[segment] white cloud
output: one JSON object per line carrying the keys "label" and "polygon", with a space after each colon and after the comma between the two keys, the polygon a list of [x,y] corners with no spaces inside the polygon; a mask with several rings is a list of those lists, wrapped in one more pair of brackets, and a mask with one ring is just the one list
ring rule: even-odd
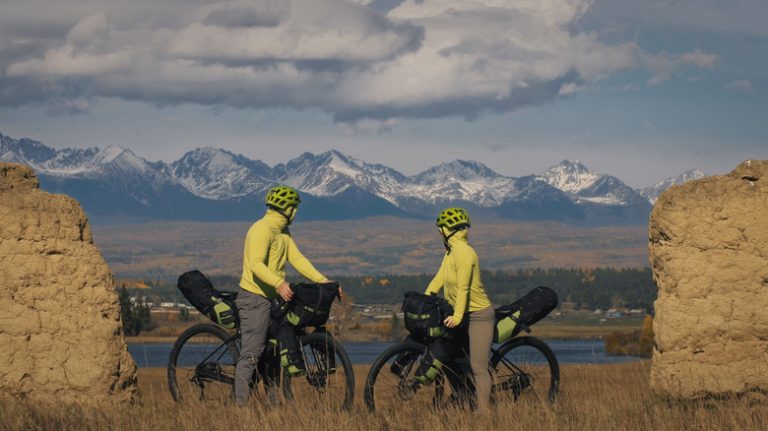
{"label": "white cloud", "polygon": [[[156,3],[147,0],[102,2],[103,11],[92,13],[85,0],[67,0],[58,25],[71,19],[58,38],[46,36],[47,51],[31,50],[0,64],[0,106],[101,97],[112,97],[164,105],[190,103],[248,108],[280,107],[324,109],[356,133],[390,129],[398,118],[427,118],[457,115],[472,119],[486,111],[508,112],[537,105],[560,96],[571,96],[597,79],[643,64],[652,71],[654,84],[670,78],[681,66],[712,68],[717,57],[699,50],[678,56],[642,54],[634,43],[606,44],[594,33],[577,31],[574,25],[592,5],[592,0],[405,0],[385,15],[366,6],[370,0],[242,0],[218,2],[195,0]],[[9,30],[13,17],[0,17],[0,36],[28,30]],[[54,83],[48,91],[21,91],[19,84],[37,88],[43,83]],[[17,4],[12,12],[29,20],[34,16]],[[40,7],[42,0],[28,0],[29,8]],[[76,20],[70,17],[79,10],[81,14]]]}
{"label": "white cloud", "polygon": [[717,55],[713,54],[709,54],[704,52],[700,50],[696,50],[689,53],[683,54],[680,58],[681,62],[692,65],[702,68],[713,68],[717,59]]}
{"label": "white cloud", "polygon": [[575,94],[582,90],[583,86],[570,82],[562,85],[557,93],[562,96],[570,96]]}
{"label": "white cloud", "polygon": [[678,72],[685,67],[694,67],[710,69],[713,68],[718,58],[717,55],[704,52],[700,50],[696,50],[680,55],[673,55],[666,53],[652,55],[648,54],[643,55],[644,62],[646,67],[651,73],[651,77],[648,81],[648,85],[656,85],[669,80]]}

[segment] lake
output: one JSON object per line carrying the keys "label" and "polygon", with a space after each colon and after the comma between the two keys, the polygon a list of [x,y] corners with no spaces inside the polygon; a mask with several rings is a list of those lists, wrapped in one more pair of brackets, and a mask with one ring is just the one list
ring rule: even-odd
{"label": "lake", "polygon": [[[560,364],[606,364],[627,362],[640,360],[642,358],[609,356],[605,352],[603,340],[546,340],[547,344],[553,349]],[[128,343],[128,349],[139,367],[166,367],[173,343]],[[371,364],[382,352],[394,343],[375,342],[373,343],[344,343],[343,345],[353,364]]]}

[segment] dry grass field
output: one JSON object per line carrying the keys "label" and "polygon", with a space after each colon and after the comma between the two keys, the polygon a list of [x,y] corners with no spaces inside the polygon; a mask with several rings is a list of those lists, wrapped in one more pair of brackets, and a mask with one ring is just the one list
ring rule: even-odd
{"label": "dry grass field", "polygon": [[[529,267],[641,267],[647,265],[647,228],[643,226],[584,228],[549,222],[490,221],[473,225],[470,238],[478,253],[484,269],[505,269]],[[200,268],[212,275],[239,276],[242,270],[242,251],[244,236],[251,223],[152,222],[139,224],[104,226],[94,226],[94,239],[113,271],[119,276],[140,278],[173,277],[190,268]],[[292,229],[292,234],[303,251],[322,272],[333,275],[416,274],[433,272],[439,265],[443,252],[442,245],[432,221],[380,217],[371,219],[333,222],[298,222]]]}
{"label": "dry grass field", "polygon": [[731,399],[672,402],[656,398],[648,390],[649,362],[637,362],[628,364],[599,366],[563,366],[561,395],[553,406],[532,399],[527,402],[507,402],[497,405],[492,415],[484,416],[453,408],[438,411],[411,404],[387,405],[375,413],[369,413],[362,404],[362,383],[368,367],[356,367],[358,390],[355,407],[349,412],[341,412],[314,405],[285,404],[270,408],[262,397],[256,398],[251,407],[243,408],[223,404],[200,407],[174,403],[168,394],[164,369],[141,369],[138,398],[134,405],[118,406],[83,407],[31,402],[0,398],[0,430],[206,430],[264,429],[275,430],[474,430],[589,430],[755,430],[768,429],[768,402],[761,396]]}

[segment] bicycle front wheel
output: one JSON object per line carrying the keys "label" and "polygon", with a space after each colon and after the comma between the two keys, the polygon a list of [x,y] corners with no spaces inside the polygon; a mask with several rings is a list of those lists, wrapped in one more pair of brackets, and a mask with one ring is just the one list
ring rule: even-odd
{"label": "bicycle front wheel", "polygon": [[416,410],[431,408],[442,400],[444,393],[444,377],[441,372],[431,385],[423,385],[415,380],[415,374],[427,350],[426,346],[412,342],[402,342],[391,347],[382,353],[372,365],[367,376],[364,389],[364,401],[370,411],[381,410],[397,412],[401,410],[406,402],[412,408]]}
{"label": "bicycle front wheel", "polygon": [[559,365],[553,352],[546,343],[534,337],[518,337],[506,342],[494,353],[491,359],[492,373],[494,381],[493,388],[493,397],[496,402],[504,400],[544,400],[553,403],[558,392],[560,379]]}
{"label": "bicycle front wheel", "polygon": [[334,409],[349,409],[353,405],[355,380],[351,362],[345,350],[331,335],[325,332],[316,332],[300,337],[299,342],[305,365],[306,375],[291,377],[283,371],[283,390],[286,400],[295,401],[303,406],[320,405]]}
{"label": "bicycle front wheel", "polygon": [[196,401],[219,401],[223,402],[229,400],[232,394],[234,382],[234,372],[239,354],[235,337],[219,326],[208,324],[200,324],[191,327],[179,336],[174,345],[170,355],[167,372],[170,392],[174,400],[178,402],[183,401],[191,402]]}

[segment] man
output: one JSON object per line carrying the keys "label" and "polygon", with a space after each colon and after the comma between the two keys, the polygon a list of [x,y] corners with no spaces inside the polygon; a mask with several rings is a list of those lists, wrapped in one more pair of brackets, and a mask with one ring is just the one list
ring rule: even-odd
{"label": "man", "polygon": [[286,301],[290,301],[294,294],[289,284],[285,279],[285,262],[289,262],[302,276],[316,283],[329,281],[300,252],[290,234],[288,227],[295,218],[300,200],[297,190],[286,186],[277,186],[270,189],[266,196],[267,214],[251,226],[246,236],[244,248],[243,269],[237,301],[241,332],[241,350],[235,373],[235,401],[240,405],[246,404],[250,396],[252,378],[266,344],[268,331],[270,325],[271,299],[279,297]]}

